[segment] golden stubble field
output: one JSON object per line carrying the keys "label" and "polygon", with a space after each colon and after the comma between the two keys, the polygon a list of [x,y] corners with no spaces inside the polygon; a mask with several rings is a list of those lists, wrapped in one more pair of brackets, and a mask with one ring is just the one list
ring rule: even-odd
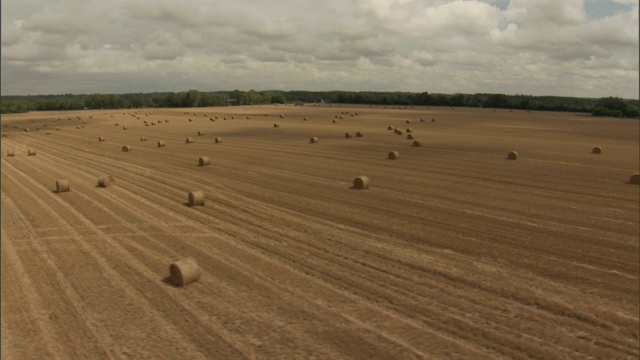
{"label": "golden stubble field", "polygon": [[[145,359],[312,358],[546,359],[563,358],[637,359],[639,355],[639,187],[628,182],[639,167],[639,120],[596,118],[579,114],[455,108],[325,106],[261,106],[185,109],[153,109],[31,113],[2,116],[2,350],[3,359]],[[200,263],[201,279],[185,287],[175,287],[169,279],[169,264],[188,257]],[[188,192],[201,189],[206,195],[205,206],[188,207]],[[370,178],[370,189],[353,190],[352,181],[361,174]],[[107,174],[115,178],[112,187],[97,187],[98,177]],[[70,192],[56,193],[58,179],[69,179]],[[405,130],[410,127],[421,146],[412,147]],[[211,157],[211,166],[197,166],[201,155]],[[512,149],[520,153],[517,161],[505,159]],[[391,150],[400,152],[397,160],[386,158]],[[593,147],[602,146],[602,154],[592,154]],[[396,135],[388,125],[403,130]]]}

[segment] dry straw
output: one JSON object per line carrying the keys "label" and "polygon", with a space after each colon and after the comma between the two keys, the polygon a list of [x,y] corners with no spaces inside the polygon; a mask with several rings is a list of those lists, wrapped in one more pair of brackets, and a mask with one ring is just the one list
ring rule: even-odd
{"label": "dry straw", "polygon": [[98,179],[98,186],[104,188],[105,188],[111,185],[113,182],[114,181],[112,176],[110,175],[101,175]]}
{"label": "dry straw", "polygon": [[509,152],[507,158],[510,160],[514,160],[518,159],[519,155],[518,152],[514,151],[510,151],[512,152]]}
{"label": "dry straw", "polygon": [[399,158],[399,152],[397,151],[392,151],[388,153],[388,159],[395,160]]}
{"label": "dry straw", "polygon": [[187,258],[179,260],[172,263],[169,268],[171,282],[177,286],[183,287],[198,280],[201,274],[200,268],[195,260],[191,258]]}
{"label": "dry straw", "polygon": [[65,179],[60,179],[56,181],[56,189],[57,193],[61,193],[70,191],[70,187],[69,180]]}
{"label": "dry straw", "polygon": [[366,176],[358,176],[353,182],[353,187],[356,189],[365,189],[369,188],[370,183],[370,179]]}
{"label": "dry straw", "polygon": [[203,156],[198,159],[199,166],[207,166],[211,164],[210,158],[207,156]]}
{"label": "dry straw", "polygon": [[203,206],[205,201],[205,195],[203,191],[201,190],[195,190],[197,191],[193,191],[189,192],[188,196],[188,200],[189,206]]}

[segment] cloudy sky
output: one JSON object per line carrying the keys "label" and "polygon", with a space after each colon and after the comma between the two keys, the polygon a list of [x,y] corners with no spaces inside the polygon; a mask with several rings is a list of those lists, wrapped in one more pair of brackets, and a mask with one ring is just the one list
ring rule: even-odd
{"label": "cloudy sky", "polygon": [[615,96],[638,99],[639,95],[638,0],[302,0],[280,1],[250,0],[3,0],[2,4],[1,91],[3,95],[114,93],[201,90],[334,90],[405,91],[439,93],[494,93],[594,97]]}

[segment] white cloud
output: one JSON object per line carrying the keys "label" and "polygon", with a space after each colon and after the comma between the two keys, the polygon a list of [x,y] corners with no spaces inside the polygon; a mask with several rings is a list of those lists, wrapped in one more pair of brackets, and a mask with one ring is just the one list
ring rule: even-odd
{"label": "white cloud", "polygon": [[585,14],[585,1],[606,5],[611,0],[453,0],[339,0],[266,3],[258,0],[235,2],[216,0],[157,0],[151,5],[143,0],[98,2],[61,0],[53,4],[42,0],[27,0],[2,5],[2,92],[6,94],[36,92],[46,88],[56,92],[91,92],[176,91],[193,88],[203,90],[280,88],[318,90],[344,89],[449,92],[507,92],[561,95],[638,97],[638,1],[617,0],[631,6],[629,12],[619,5],[609,17],[591,18]]}

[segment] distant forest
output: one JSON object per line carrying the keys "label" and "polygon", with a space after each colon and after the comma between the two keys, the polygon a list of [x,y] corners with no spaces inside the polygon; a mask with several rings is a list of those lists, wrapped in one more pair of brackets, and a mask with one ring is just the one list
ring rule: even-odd
{"label": "distant forest", "polygon": [[309,91],[228,91],[202,92],[195,89],[183,92],[169,92],[118,94],[90,94],[80,95],[70,94],[58,95],[0,96],[1,114],[18,113],[33,111],[99,109],[147,108],[172,108],[270,104],[301,103],[309,104],[322,103],[415,106],[438,106],[471,107],[556,111],[591,113],[597,116],[640,118],[640,101],[610,97],[596,99],[568,97],[492,94],[439,94],[403,92]]}

